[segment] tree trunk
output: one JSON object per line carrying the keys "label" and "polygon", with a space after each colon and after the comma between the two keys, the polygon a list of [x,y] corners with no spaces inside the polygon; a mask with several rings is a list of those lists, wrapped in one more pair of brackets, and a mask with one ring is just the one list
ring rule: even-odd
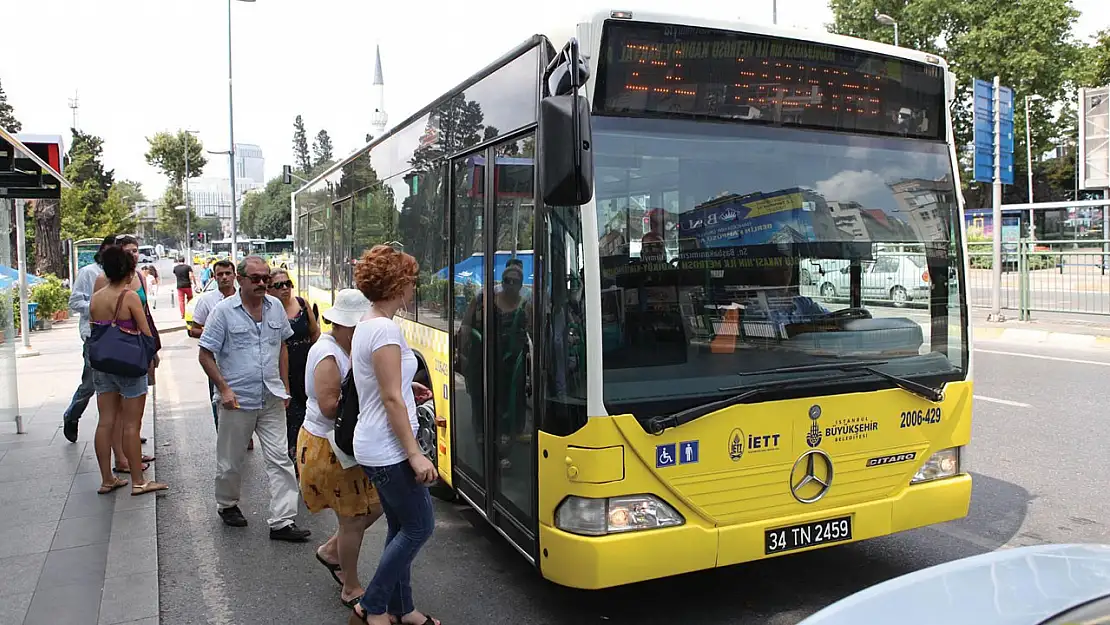
{"label": "tree trunk", "polygon": [[62,280],[68,278],[68,268],[60,235],[61,218],[60,211],[60,203],[56,200],[39,200],[34,203],[35,247],[35,264],[37,271],[41,274],[52,273]]}

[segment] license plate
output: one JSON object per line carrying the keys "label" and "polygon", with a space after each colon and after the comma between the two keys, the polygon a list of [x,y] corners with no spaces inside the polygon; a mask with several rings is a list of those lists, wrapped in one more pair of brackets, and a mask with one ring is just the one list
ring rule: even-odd
{"label": "license plate", "polygon": [[845,516],[784,527],[765,531],[765,554],[770,555],[813,546],[845,541],[852,539],[852,516]]}

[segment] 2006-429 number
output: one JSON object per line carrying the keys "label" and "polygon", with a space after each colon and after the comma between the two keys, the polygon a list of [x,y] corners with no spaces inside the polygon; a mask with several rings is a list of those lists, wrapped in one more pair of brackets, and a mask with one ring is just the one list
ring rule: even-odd
{"label": "2006-429 number", "polygon": [[925,424],[935,424],[941,422],[941,410],[938,406],[924,410],[907,411],[901,412],[901,421],[900,428],[916,427]]}

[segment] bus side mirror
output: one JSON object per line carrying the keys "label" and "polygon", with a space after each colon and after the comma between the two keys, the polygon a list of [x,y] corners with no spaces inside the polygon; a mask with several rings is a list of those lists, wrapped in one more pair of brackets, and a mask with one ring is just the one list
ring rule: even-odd
{"label": "bus side mirror", "polygon": [[581,95],[567,94],[550,96],[541,100],[539,126],[542,149],[540,159],[540,180],[544,204],[551,206],[581,206],[589,201],[593,193],[593,161],[591,127],[588,100]]}
{"label": "bus side mirror", "polygon": [[539,123],[539,179],[544,203],[550,206],[580,206],[587,203],[593,195],[593,177],[592,134],[588,99],[579,92],[589,75],[588,67],[581,56],[577,39],[571,38],[560,53],[553,58],[543,73],[544,97],[540,100]]}

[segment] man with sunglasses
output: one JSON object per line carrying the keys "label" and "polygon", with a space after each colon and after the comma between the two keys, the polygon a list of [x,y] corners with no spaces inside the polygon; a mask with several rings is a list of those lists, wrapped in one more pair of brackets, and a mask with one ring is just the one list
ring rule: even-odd
{"label": "man with sunglasses", "polygon": [[220,518],[229,526],[244,527],[248,522],[239,507],[242,465],[250,437],[256,434],[265,459],[270,488],[270,515],[268,521],[271,539],[298,542],[306,541],[312,532],[296,527],[295,518],[298,510],[299,490],[292,462],[287,453],[285,410],[289,398],[288,353],[285,341],[293,333],[281,302],[266,292],[271,280],[268,264],[259,256],[247,256],[237,266],[239,292],[220,301],[210,312],[200,338],[199,362],[219,393],[219,425],[217,432],[217,469],[215,492]]}
{"label": "man with sunglasses", "polygon": [[[188,333],[191,337],[199,339],[202,335],[208,316],[213,308],[221,301],[235,294],[237,290],[235,265],[229,260],[222,259],[215,262],[212,269],[217,285],[217,290],[202,293],[197,299]],[[209,395],[212,399],[212,410],[215,427],[218,429],[219,424],[216,394],[214,384],[209,379]],[[248,444],[248,449],[253,449],[253,438],[252,442]]]}

